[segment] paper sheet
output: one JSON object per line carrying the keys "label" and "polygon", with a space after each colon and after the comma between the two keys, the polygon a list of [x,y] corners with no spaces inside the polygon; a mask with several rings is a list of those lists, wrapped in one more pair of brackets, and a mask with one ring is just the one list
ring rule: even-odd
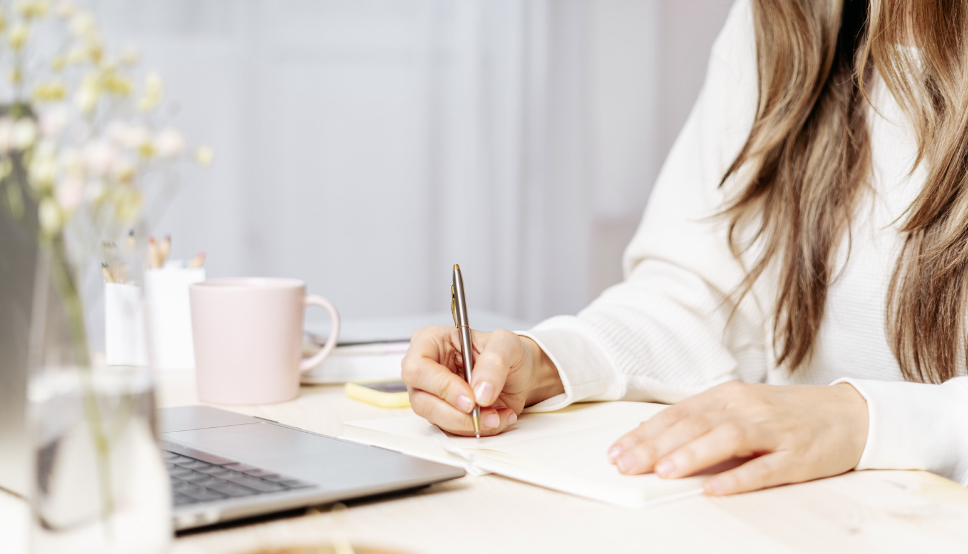
{"label": "paper sheet", "polygon": [[666,407],[661,405],[630,402],[609,402],[575,405],[557,412],[523,414],[512,429],[495,437],[476,438],[448,435],[453,452],[448,452],[433,436],[440,431],[419,416],[348,422],[343,425],[345,438],[392,449],[444,463],[466,466],[468,459],[456,451],[473,454],[473,467],[554,489],[627,507],[638,507],[688,494],[699,494],[704,477],[664,480],[652,474],[632,476],[622,475],[606,458],[607,449],[618,438]]}

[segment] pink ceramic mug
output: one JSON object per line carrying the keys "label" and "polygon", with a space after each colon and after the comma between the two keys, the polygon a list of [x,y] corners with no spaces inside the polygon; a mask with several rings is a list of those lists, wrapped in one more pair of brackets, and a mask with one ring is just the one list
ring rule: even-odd
{"label": "pink ceramic mug", "polygon": [[[295,398],[298,394],[301,374],[320,364],[335,347],[339,332],[339,315],[334,305],[324,298],[306,295],[306,283],[293,279],[267,278],[209,279],[189,286],[198,396],[201,401],[224,404],[255,404],[281,402]],[[326,308],[332,318],[332,331],[322,350],[310,358],[302,359],[304,309],[311,305]]]}

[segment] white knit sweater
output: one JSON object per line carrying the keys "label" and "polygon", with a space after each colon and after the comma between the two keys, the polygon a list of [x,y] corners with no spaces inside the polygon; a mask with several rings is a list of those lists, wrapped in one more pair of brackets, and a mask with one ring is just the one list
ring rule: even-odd
{"label": "white knit sweater", "polygon": [[845,240],[838,252],[840,273],[829,289],[824,319],[809,363],[792,374],[776,367],[772,344],[772,313],[776,292],[775,279],[766,273],[730,320],[731,303],[724,301],[745,274],[728,249],[724,221],[708,217],[722,209],[726,193],[717,185],[750,133],[756,107],[757,81],[754,28],[750,0],[738,0],[713,48],[704,87],[659,176],[640,228],[624,254],[625,281],[609,289],[576,316],[554,317],[521,334],[532,338],[546,351],[559,370],[566,392],[531,409],[553,410],[578,401],[623,399],[672,403],[730,379],[773,384],[831,384],[842,379],[852,384],[867,400],[870,417],[868,440],[857,469],[925,469],[968,484],[968,377],[955,378],[942,385],[905,383],[885,335],[887,286],[901,246],[897,220],[919,192],[924,180],[923,168],[909,176],[915,153],[914,134],[887,88],[875,83],[872,95],[876,110],[870,109],[874,192],[866,197],[853,222],[849,258]]}

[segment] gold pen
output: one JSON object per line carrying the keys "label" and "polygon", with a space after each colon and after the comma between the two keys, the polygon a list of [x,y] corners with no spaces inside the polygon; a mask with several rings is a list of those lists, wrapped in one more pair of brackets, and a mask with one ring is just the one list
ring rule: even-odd
{"label": "gold pen", "polygon": [[[464,370],[464,377],[468,384],[471,384],[473,364],[474,364],[470,328],[467,313],[467,308],[461,271],[457,263],[453,267],[453,283],[451,288],[452,296],[452,313],[460,338]],[[480,406],[475,403],[472,415],[476,437],[480,439]]]}

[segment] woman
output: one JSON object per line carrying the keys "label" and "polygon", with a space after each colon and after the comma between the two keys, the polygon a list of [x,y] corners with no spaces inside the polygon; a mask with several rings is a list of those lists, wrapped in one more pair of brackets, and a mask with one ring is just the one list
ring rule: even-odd
{"label": "woman", "polygon": [[708,494],[728,494],[839,474],[852,469],[926,469],[966,483],[968,479],[968,380],[965,376],[968,223],[968,3],[933,0],[738,0],[713,49],[705,86],[658,179],[644,219],[625,256],[626,281],[608,290],[576,317],[553,317],[527,332],[475,333],[475,380],[468,386],[459,376],[458,338],[452,327],[426,328],[416,333],[402,367],[415,412],[455,433],[471,433],[474,400],[481,405],[485,434],[504,432],[524,409],[555,410],[577,401],[622,399],[676,403],[616,442],[607,455],[622,473],[682,477],[736,457],[747,461],[705,481]]}

